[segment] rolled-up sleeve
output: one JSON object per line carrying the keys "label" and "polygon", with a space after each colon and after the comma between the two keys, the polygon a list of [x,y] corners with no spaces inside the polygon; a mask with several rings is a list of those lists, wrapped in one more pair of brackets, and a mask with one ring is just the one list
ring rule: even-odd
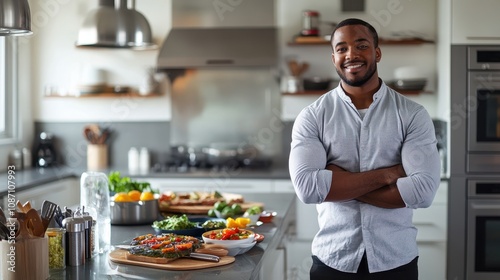
{"label": "rolled-up sleeve", "polygon": [[310,204],[316,204],[324,201],[330,189],[332,175],[331,171],[325,169],[327,159],[327,155],[319,136],[320,128],[316,120],[315,116],[311,113],[310,108],[305,108],[298,116],[295,121],[293,126],[292,133],[291,149],[289,159],[289,170],[295,191],[298,197],[302,202]]}
{"label": "rolled-up sleeve", "polygon": [[431,118],[425,110],[421,110],[414,115],[408,127],[408,132],[401,151],[402,161],[407,177],[400,178],[397,182],[398,189],[403,200],[408,208],[425,208],[430,206],[433,200],[440,183],[440,160],[434,128]]}

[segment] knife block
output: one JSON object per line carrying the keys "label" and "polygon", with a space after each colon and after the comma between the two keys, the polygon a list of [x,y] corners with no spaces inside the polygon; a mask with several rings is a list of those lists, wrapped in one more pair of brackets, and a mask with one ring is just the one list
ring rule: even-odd
{"label": "knife block", "polygon": [[87,147],[87,169],[90,171],[98,171],[106,169],[108,166],[108,146],[105,144],[89,144]]}
{"label": "knife block", "polygon": [[34,237],[32,238],[25,239],[11,240],[9,244],[9,240],[1,240],[0,245],[1,250],[0,257],[0,279],[5,280],[28,280],[49,279],[49,262],[48,237]]}

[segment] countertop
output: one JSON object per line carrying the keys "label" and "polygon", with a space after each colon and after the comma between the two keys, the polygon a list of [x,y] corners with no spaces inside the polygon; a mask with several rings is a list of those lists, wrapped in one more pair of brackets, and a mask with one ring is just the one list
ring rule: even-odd
{"label": "countertop", "polygon": [[[58,180],[69,178],[79,178],[86,169],[66,167],[62,167],[38,168],[33,168],[22,170],[15,170],[10,173],[6,172],[0,173],[0,197],[7,195],[9,189],[15,188],[15,192],[29,189],[37,186],[43,184],[54,182]],[[125,168],[111,168],[100,171],[107,174],[112,171],[119,171],[122,176],[130,176],[136,178],[213,178],[219,176],[243,179],[290,179],[288,169],[284,168],[254,169],[237,169],[229,171],[197,170],[193,170],[185,172],[165,172],[131,173]]]}
{"label": "countertop", "polygon": [[[289,227],[295,220],[295,194],[271,193],[253,193],[244,195],[246,200],[263,202],[267,208],[275,210],[278,214],[271,223],[266,223],[253,229],[257,233],[265,235],[265,239],[245,254],[237,256],[234,263],[214,268],[185,271],[174,271],[146,268],[138,266],[119,264],[110,261],[107,253],[95,256],[82,266],[76,267],[68,267],[64,270],[50,272],[50,279],[148,279],[215,279],[219,280],[250,279],[258,279],[263,263],[273,264],[276,260],[273,259],[271,252],[279,247]],[[134,237],[147,233],[154,233],[150,225],[142,226],[112,226],[111,233],[111,245],[128,244]]]}

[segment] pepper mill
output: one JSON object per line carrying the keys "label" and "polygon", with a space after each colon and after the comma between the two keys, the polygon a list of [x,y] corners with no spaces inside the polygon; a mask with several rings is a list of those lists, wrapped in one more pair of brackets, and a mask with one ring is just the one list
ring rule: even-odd
{"label": "pepper mill", "polygon": [[84,233],[85,239],[85,255],[86,259],[88,259],[92,257],[93,249],[94,248],[93,243],[92,236],[91,232],[92,232],[93,219],[88,212],[84,212],[84,206],[82,206],[82,217],[84,221],[84,229],[85,235]]}
{"label": "pepper mill", "polygon": [[85,230],[84,219],[79,217],[69,217],[64,219],[62,223],[66,230],[66,241],[67,247],[66,257],[68,266],[79,266],[85,264]]}

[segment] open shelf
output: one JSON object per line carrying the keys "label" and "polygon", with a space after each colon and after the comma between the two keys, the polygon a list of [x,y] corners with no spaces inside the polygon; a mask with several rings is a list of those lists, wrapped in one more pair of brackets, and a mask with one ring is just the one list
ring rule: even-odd
{"label": "open shelf", "polygon": [[[295,37],[293,41],[288,43],[288,46],[312,46],[329,45],[331,42],[321,37]],[[434,43],[434,41],[427,40],[419,38],[395,39],[389,39],[379,38],[379,44],[382,45],[419,45],[423,44]]]}
{"label": "open shelf", "polygon": [[77,95],[56,95],[58,94],[44,96],[44,97],[51,98],[114,98],[118,97],[135,98],[143,98],[160,97],[163,95],[155,93],[144,94],[140,94],[136,92],[122,93],[104,92],[102,93],[88,93]]}
{"label": "open shelf", "polygon": [[[321,90],[317,91],[315,90],[313,91],[301,91],[294,93],[290,93],[284,92],[283,91],[282,96],[302,96],[321,95],[326,93],[330,90]],[[427,94],[431,93],[430,91],[410,90],[404,90],[394,89],[397,91],[402,94],[406,95],[410,95]]]}

